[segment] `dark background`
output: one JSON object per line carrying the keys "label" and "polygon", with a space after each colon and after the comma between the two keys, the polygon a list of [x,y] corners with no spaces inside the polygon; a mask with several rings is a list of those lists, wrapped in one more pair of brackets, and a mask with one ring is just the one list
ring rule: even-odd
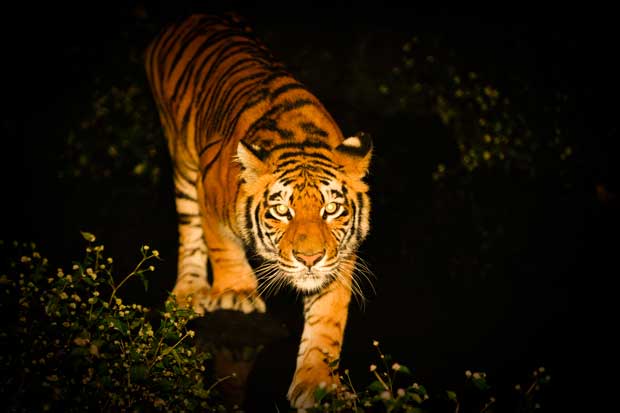
{"label": "dark background", "polygon": [[[35,240],[50,259],[62,265],[81,254],[80,229],[94,232],[122,271],[137,261],[139,245],[146,243],[159,249],[164,258],[150,295],[141,295],[139,285],[128,291],[138,300],[156,307],[174,283],[176,228],[168,165],[162,164],[163,178],[158,186],[145,188],[125,176],[103,181],[58,182],[53,169],[58,164],[59,142],[88,106],[93,76],[122,77],[125,41],[140,50],[161,24],[192,10],[236,10],[247,18],[279,59],[294,56],[291,71],[301,74],[347,134],[363,129],[373,134],[376,154],[370,179],[373,201],[372,230],[360,253],[376,276],[364,309],[353,303],[341,363],[364,383],[368,365],[377,362],[371,340],[379,340],[384,351],[412,369],[418,380],[432,390],[459,388],[465,369],[486,371],[498,387],[522,382],[533,369],[543,364],[552,377],[545,402],[550,411],[582,405],[591,407],[605,399],[610,385],[603,374],[614,372],[615,290],[618,210],[617,155],[618,68],[612,14],[609,10],[515,10],[509,7],[412,9],[364,8],[316,9],[294,4],[286,8],[204,7],[197,2],[178,5],[133,4],[115,7],[103,2],[69,7],[53,5],[9,9],[3,12],[2,173],[2,239]],[[458,63],[493,80],[500,90],[524,94],[521,88],[526,83],[532,104],[543,101],[560,89],[569,95],[572,103],[559,114],[572,133],[576,152],[568,179],[569,189],[541,164],[535,179],[516,173],[491,170],[473,175],[466,185],[456,179],[438,186],[429,178],[436,163],[456,158],[453,139],[435,118],[384,113],[383,108],[349,98],[356,95],[338,87],[347,84],[351,57],[363,41],[375,56],[364,69],[373,74],[389,71],[394,52],[411,32],[426,38],[439,38],[455,52]],[[258,358],[248,397],[265,411],[283,400],[293,368],[296,341],[301,327],[301,309],[294,293],[268,299],[271,315],[291,333],[266,347]],[[299,50],[307,48],[310,58],[327,49],[330,59],[304,61]],[[487,239],[487,249],[481,249],[480,226],[498,235]],[[597,196],[596,185],[605,188],[607,197]]]}

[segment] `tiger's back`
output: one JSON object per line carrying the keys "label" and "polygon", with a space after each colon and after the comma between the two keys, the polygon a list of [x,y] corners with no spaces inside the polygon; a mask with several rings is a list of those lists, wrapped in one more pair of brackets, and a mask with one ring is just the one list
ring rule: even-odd
{"label": "tiger's back", "polygon": [[[221,171],[212,174],[220,178],[221,189],[234,187],[240,172],[228,163],[240,140],[267,151],[274,146],[286,142],[302,142],[308,138],[321,140],[335,147],[344,139],[339,128],[317,98],[287,72],[284,68],[241,22],[233,17],[226,18],[207,15],[195,15],[182,22],[168,27],[148,48],[146,61],[147,73],[174,160],[184,162],[200,169],[201,173],[208,174],[213,167]],[[234,200],[228,197],[225,201],[230,205]],[[227,181],[221,182],[222,175],[226,175]],[[222,170],[230,168],[229,174]]]}
{"label": "tiger's back", "polygon": [[[247,312],[266,310],[258,291],[257,277],[244,254],[247,247],[253,249],[266,263],[255,271],[266,280],[263,290],[276,289],[287,283],[303,293],[305,325],[301,340],[296,372],[289,390],[289,398],[294,406],[307,407],[313,403],[314,388],[321,382],[337,382],[323,361],[326,356],[339,358],[351,293],[359,289],[356,280],[356,249],[368,231],[369,203],[366,184],[362,180],[368,168],[371,152],[370,139],[364,134],[345,139],[337,125],[316,97],[274,60],[266,48],[234,17],[194,15],[167,28],[152,42],[146,53],[146,70],[173,162],[176,207],[179,220],[179,247],[177,280],[173,292],[178,303],[190,305],[198,312],[231,309]],[[207,254],[213,270],[213,284],[207,282]]]}

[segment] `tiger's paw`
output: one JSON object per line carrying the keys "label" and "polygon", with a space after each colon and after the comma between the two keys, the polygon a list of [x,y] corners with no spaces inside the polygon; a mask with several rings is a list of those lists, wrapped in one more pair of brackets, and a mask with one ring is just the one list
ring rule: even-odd
{"label": "tiger's paw", "polygon": [[287,397],[290,402],[292,407],[299,409],[306,409],[315,406],[315,398],[314,396],[317,388],[320,387],[324,388],[327,387],[330,389],[338,386],[339,382],[335,377],[329,375],[325,376],[321,375],[313,375],[307,374],[305,379],[301,378],[298,381],[299,372],[295,377],[288,391]]}
{"label": "tiger's paw", "polygon": [[201,303],[208,295],[209,291],[209,287],[206,285],[200,288],[187,288],[188,286],[177,284],[168,300],[175,301],[178,306],[187,308],[191,307],[197,314],[204,315],[205,310]]}
{"label": "tiger's paw", "polygon": [[246,314],[254,312],[265,313],[266,309],[266,306],[263,300],[257,296],[255,290],[229,291],[231,290],[216,294],[211,293],[206,295],[200,302],[206,311],[211,312],[218,310],[229,310],[240,311]]}

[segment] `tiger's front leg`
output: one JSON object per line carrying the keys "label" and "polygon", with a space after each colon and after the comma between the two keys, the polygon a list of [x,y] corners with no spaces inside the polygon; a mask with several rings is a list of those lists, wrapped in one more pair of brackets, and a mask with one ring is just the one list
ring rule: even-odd
{"label": "tiger's front leg", "polygon": [[264,313],[266,309],[265,303],[258,295],[257,290],[258,282],[252,268],[246,259],[245,250],[242,242],[236,238],[208,212],[204,214],[204,230],[206,242],[209,252],[209,258],[213,274],[213,282],[210,288],[201,298],[200,303],[205,310],[210,312],[218,310],[234,310],[246,313],[257,312]]}
{"label": "tiger's front leg", "polygon": [[335,281],[325,289],[304,299],[304,313],[305,323],[298,354],[296,370],[288,392],[288,399],[295,408],[307,408],[314,405],[314,393],[316,388],[323,383],[327,386],[334,384],[339,384],[339,378],[337,374],[332,374],[332,370],[329,366],[329,362],[339,358],[341,349],[351,295],[350,285],[344,285],[339,281]]}

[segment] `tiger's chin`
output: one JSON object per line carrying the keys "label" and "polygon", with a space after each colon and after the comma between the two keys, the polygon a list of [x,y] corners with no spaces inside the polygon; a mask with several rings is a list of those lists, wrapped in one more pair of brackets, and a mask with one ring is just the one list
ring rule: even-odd
{"label": "tiger's chin", "polygon": [[302,293],[307,294],[312,294],[317,292],[321,290],[331,283],[332,278],[328,276],[320,274],[305,272],[297,274],[291,274],[290,281],[294,288]]}

